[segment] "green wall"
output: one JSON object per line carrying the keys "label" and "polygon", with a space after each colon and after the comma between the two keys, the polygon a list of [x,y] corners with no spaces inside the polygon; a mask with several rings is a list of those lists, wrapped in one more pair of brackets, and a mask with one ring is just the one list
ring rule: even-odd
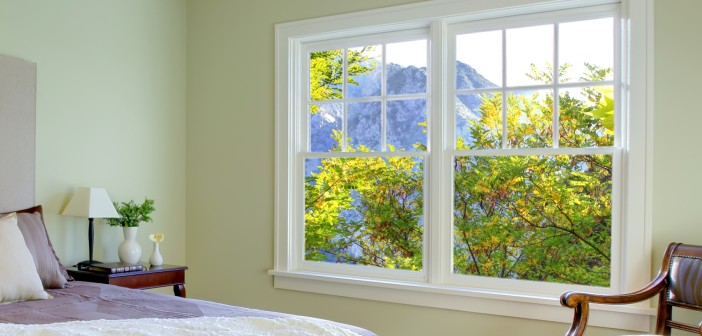
{"label": "green wall", "polygon": [[[655,4],[655,49],[654,138],[653,217],[653,239],[655,252],[662,252],[667,242],[678,241],[702,244],[702,214],[699,207],[702,202],[702,180],[699,175],[702,164],[701,148],[702,108],[699,101],[702,90],[702,40],[699,34],[702,29],[702,22],[698,19],[702,10],[702,0],[657,0]],[[654,262],[658,262],[662,259],[658,255]]]}
{"label": "green wall", "polygon": [[[301,0],[297,1],[245,1],[199,0],[188,2],[188,68],[187,165],[188,211],[187,242],[189,273],[189,293],[199,297],[235,304],[316,316],[362,325],[384,335],[452,335],[485,334],[559,335],[565,333],[565,324],[475,314],[272,289],[272,277],[265,272],[273,266],[274,86],[274,24],[335,14],[412,2],[404,0],[358,1]],[[696,17],[702,10],[702,2],[695,0],[657,0],[655,4],[655,121],[653,196],[653,225],[654,269],[660,262],[659,255],[670,240],[702,244],[702,217],[697,210],[702,186],[697,171],[702,162],[699,153],[696,128],[702,126],[702,115],[694,103],[695,93],[702,91],[702,68],[699,63],[702,53],[698,32],[702,30],[702,23]],[[617,331],[591,327],[591,335],[614,335]]]}
{"label": "green wall", "polygon": [[[155,199],[154,223],[142,225],[138,239],[143,249],[142,260],[147,260],[152,248],[147,234],[151,232],[164,232],[166,237],[161,250],[167,263],[185,263],[185,178],[186,11],[185,0],[64,0],[58,1],[36,0],[0,0],[0,53],[25,59],[37,63],[37,111],[36,202],[44,205],[47,227],[54,246],[65,264],[71,265],[87,258],[87,219],[59,215],[75,189],[82,186],[105,187],[113,201],[142,200],[146,196]],[[96,223],[96,239],[95,256],[97,260],[117,260],[117,247],[122,238],[121,229],[108,227],[100,218]]]}
{"label": "green wall", "polygon": [[[58,215],[76,186],[104,186],[114,200],[139,199],[145,195],[156,199],[155,222],[143,227],[139,238],[147,258],[151,248],[146,237],[149,232],[162,231],[167,235],[162,249],[166,262],[187,263],[189,296],[240,305],[322,317],[365,326],[383,335],[450,335],[483,334],[561,335],[567,326],[560,324],[272,289],[272,278],[267,273],[273,263],[274,79],[274,24],[279,23],[413,2],[409,0],[364,0],[348,1],[310,0],[147,0],[0,0],[0,53],[30,60],[38,63],[37,124],[37,202],[45,205],[48,229],[60,257],[68,264],[85,259],[85,220]],[[702,180],[696,178],[701,161],[697,135],[702,121],[695,99],[702,90],[702,43],[698,36],[702,23],[696,18],[702,11],[702,2],[695,0],[655,0],[655,73],[653,150],[652,231],[655,269],[663,249],[671,240],[702,244],[702,215],[698,213]],[[98,222],[96,257],[106,260],[115,259],[121,233]],[[592,328],[590,335],[615,335],[617,331]]]}

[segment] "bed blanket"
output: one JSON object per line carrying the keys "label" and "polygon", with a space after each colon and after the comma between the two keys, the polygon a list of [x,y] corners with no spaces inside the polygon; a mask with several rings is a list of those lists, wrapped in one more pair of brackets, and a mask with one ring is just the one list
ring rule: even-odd
{"label": "bed blanket", "polygon": [[[155,319],[187,319],[205,317],[224,317],[237,318],[253,317],[271,322],[277,319],[297,319],[307,321],[321,321],[363,336],[377,336],[373,332],[356,326],[320,319],[229,305],[208,301],[181,298],[176,296],[137,290],[108,285],[75,281],[71,283],[70,288],[47,290],[55,299],[18,302],[0,306],[0,323],[33,325],[46,324],[54,324],[75,321]],[[7,335],[8,333],[0,331],[0,335]],[[149,335],[147,334],[125,334],[129,335]],[[216,332],[204,335],[217,335]],[[60,334],[44,334],[48,335],[62,335]],[[295,334],[279,334],[283,335],[297,335]]]}
{"label": "bed blanket", "polygon": [[0,335],[42,336],[61,336],[65,335],[90,336],[158,336],[165,335],[182,336],[203,336],[208,335],[237,336],[260,335],[301,336],[358,336],[358,334],[344,328],[323,321],[294,318],[229,317],[200,317],[181,319],[160,319],[156,318],[117,320],[76,321],[36,325],[0,324]]}

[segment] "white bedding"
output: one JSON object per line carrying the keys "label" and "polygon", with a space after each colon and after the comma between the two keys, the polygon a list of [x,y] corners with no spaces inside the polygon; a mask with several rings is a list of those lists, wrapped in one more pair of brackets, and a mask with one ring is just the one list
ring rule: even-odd
{"label": "white bedding", "polygon": [[165,319],[151,318],[139,319],[76,321],[38,325],[0,324],[0,335],[37,336],[61,336],[65,335],[88,336],[109,336],[113,335],[126,336],[172,336],[203,336],[207,335],[246,336],[260,335],[281,336],[359,336],[354,332],[321,320],[293,318],[230,317],[197,317],[182,319]]}

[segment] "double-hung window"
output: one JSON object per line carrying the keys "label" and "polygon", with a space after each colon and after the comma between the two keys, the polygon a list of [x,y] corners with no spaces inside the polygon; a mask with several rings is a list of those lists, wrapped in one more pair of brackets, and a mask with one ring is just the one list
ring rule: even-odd
{"label": "double-hung window", "polygon": [[427,66],[428,52],[426,31],[419,31],[337,40],[318,44],[310,43],[302,51],[305,72],[304,85],[305,113],[302,117],[303,146],[297,155],[304,168],[304,209],[304,263],[315,269],[331,269],[353,275],[361,265],[384,269],[421,271],[423,267],[424,235],[424,188],[427,147],[427,125],[429,94],[427,86]]}
{"label": "double-hung window", "polygon": [[[607,293],[626,291],[640,284],[632,275],[648,276],[646,222],[646,118],[649,112],[645,99],[646,59],[645,36],[647,2],[594,1],[548,2],[515,0],[510,7],[492,8],[488,3],[438,2],[288,24],[277,26],[277,70],[276,259],[273,273],[277,287],[478,312],[553,320],[560,292],[575,289]],[[636,330],[649,311],[645,306],[619,307],[616,318],[593,323]],[[534,309],[510,309],[504,302],[516,302]]]}

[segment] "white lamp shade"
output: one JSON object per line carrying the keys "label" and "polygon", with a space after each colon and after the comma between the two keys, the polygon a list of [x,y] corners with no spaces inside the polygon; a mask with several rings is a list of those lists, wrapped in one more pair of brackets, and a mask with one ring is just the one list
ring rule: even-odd
{"label": "white lamp shade", "polygon": [[120,217],[115,208],[105,189],[101,188],[94,188],[82,187],[77,190],[62,213],[64,215],[93,218],[116,218]]}

